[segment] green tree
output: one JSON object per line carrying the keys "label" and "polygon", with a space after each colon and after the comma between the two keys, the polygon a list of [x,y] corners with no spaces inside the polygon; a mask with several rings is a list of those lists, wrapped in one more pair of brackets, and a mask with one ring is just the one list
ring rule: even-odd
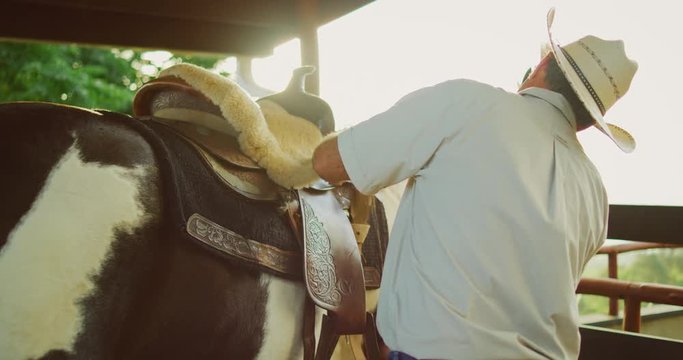
{"label": "green tree", "polygon": [[628,266],[621,271],[620,278],[625,280],[683,286],[683,252],[679,249],[660,249],[647,251],[640,255]]}
{"label": "green tree", "polygon": [[0,42],[0,102],[17,101],[48,101],[90,108],[101,108],[130,114],[132,101],[135,91],[145,82],[158,73],[160,67],[180,62],[190,62],[209,69],[224,58],[218,55],[169,56],[164,63],[154,62],[145,57],[146,52],[95,47],[85,47],[74,45],[7,42]]}

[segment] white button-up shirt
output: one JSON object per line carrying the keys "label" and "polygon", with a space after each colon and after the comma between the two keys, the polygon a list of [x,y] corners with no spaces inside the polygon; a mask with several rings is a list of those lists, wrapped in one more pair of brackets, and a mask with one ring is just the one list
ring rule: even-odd
{"label": "white button-up shirt", "polygon": [[601,178],[577,141],[574,114],[564,96],[544,89],[531,88],[516,94],[469,80],[453,80],[413,92],[386,111],[340,134],[338,144],[344,165],[352,181],[362,192],[373,193],[386,186],[409,179],[391,235],[384,269],[377,315],[379,330],[388,347],[421,358],[456,359],[578,358],[580,340],[575,290],[584,266],[605,240],[608,204]]}

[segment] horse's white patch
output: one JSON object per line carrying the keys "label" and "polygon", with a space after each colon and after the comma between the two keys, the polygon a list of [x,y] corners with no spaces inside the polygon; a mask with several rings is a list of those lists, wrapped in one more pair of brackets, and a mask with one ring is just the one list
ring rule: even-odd
{"label": "horse's white patch", "polygon": [[[282,359],[303,359],[303,346],[302,329],[304,300],[307,295],[303,283],[285,280],[268,274],[262,274],[261,279],[262,285],[268,288],[268,300],[266,306],[266,315],[263,342],[257,360]],[[341,336],[332,358],[333,359],[346,359],[358,357],[354,352],[352,343],[357,343],[356,348],[360,348],[362,341],[362,335]],[[370,312],[376,307],[378,293],[377,289],[366,292],[366,303]],[[319,339],[323,310],[316,306],[316,346]]]}
{"label": "horse's white patch", "polygon": [[303,358],[302,328],[304,303],[306,291],[302,283],[283,279],[264,273],[261,277],[261,284],[267,288],[268,294],[262,346],[257,357],[258,360]]}
{"label": "horse's white patch", "polygon": [[115,236],[115,229],[131,229],[141,225],[145,218],[141,204],[137,203],[138,191],[136,187],[139,177],[144,175],[144,170],[85,163],[79,159],[77,147],[72,147],[52,171],[45,185],[32,207],[12,231],[0,255],[0,354],[3,359],[23,359],[39,357],[51,349],[71,350],[82,324],[83,314],[79,313],[78,301],[93,290],[94,285],[90,276],[97,274]]}
{"label": "horse's white patch", "polygon": [[[264,273],[261,277],[262,285],[268,288],[268,300],[266,306],[266,313],[262,346],[257,357],[258,360],[277,359],[303,359],[303,335],[302,331],[304,303],[307,292],[302,282],[290,281]],[[317,345],[321,326],[322,316],[324,311],[316,306],[315,332]]]}

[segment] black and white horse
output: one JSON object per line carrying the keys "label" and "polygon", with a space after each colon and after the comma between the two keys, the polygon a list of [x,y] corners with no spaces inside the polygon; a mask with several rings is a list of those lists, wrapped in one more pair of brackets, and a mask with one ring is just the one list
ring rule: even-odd
{"label": "black and white horse", "polygon": [[[169,204],[161,178],[161,164],[147,139],[116,119],[122,115],[39,103],[0,104],[0,316],[0,359],[280,359],[301,358],[303,351],[301,336],[305,289],[302,283],[235,266],[192,244],[167,238],[164,214]],[[386,193],[383,200],[392,219],[398,198]],[[343,356],[351,353],[350,349],[338,349],[336,355]]]}

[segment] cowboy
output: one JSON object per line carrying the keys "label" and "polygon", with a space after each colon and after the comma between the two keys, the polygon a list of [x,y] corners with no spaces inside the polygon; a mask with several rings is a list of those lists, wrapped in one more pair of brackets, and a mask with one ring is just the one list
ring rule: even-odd
{"label": "cowboy", "polygon": [[394,359],[430,358],[437,359],[578,358],[580,341],[575,290],[585,264],[604,242],[608,215],[608,202],[600,175],[583,150],[575,133],[594,125],[626,152],[634,150],[635,142],[627,132],[604,121],[605,112],[627,92],[638,65],[626,57],[623,41],[608,41],[589,35],[560,48],[550,33],[554,12],[551,8],[547,20],[551,49],[515,94],[470,80],[452,80],[413,92],[382,113],[323,142],[314,152],[313,167],[323,179],[336,183],[350,180],[361,192],[370,194],[408,178],[389,244],[377,313],[379,330]]}

